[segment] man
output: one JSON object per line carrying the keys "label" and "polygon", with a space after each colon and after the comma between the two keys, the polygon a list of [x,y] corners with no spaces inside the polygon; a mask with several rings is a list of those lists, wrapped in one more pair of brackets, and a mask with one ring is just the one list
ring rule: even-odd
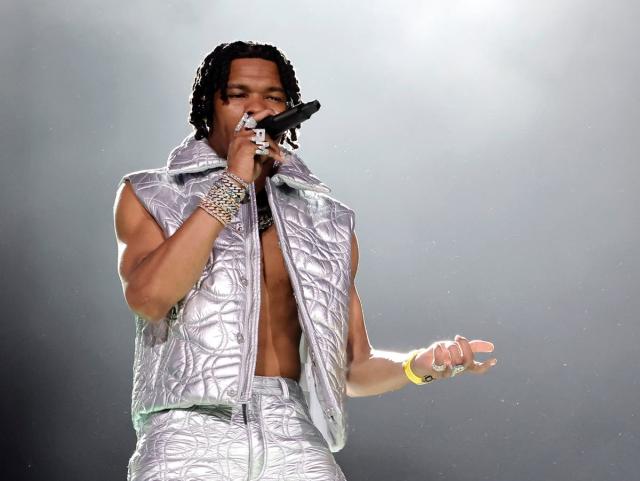
{"label": "man", "polygon": [[460,337],[406,353],[375,351],[369,343],[360,301],[354,282],[358,264],[358,247],[353,210],[327,194],[331,192],[296,155],[296,128],[278,138],[262,140],[256,122],[300,103],[300,93],[293,68],[281,51],[270,45],[236,42],[219,46],[204,59],[194,81],[190,122],[196,130],[170,153],[167,167],[129,173],[121,179],[114,207],[114,223],[118,242],[119,268],[125,299],[137,318],[132,415],[139,442],[129,464],[129,480],[173,479],[196,480],[284,479],[289,480],[345,480],[333,456],[346,442],[345,396],[369,396],[401,388],[410,381],[420,385],[464,372],[484,373],[496,361],[474,362],[474,352],[492,352],[492,343]]}

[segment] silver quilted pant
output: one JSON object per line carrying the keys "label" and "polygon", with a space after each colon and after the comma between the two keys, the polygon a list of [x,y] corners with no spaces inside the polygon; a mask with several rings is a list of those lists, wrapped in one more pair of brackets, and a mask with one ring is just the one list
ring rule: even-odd
{"label": "silver quilted pant", "polygon": [[276,480],[280,481],[311,480],[334,481],[346,479],[320,432],[312,423],[302,389],[295,380],[284,377],[268,377],[255,375],[253,385],[253,395],[249,402],[240,406],[195,406],[185,409],[170,409],[151,414],[141,428],[135,450],[128,463],[128,481],[230,481]]}

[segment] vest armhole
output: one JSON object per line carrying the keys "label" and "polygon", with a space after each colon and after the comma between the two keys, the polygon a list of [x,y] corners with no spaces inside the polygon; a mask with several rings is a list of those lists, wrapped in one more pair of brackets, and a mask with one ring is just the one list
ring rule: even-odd
{"label": "vest armhole", "polygon": [[123,176],[118,185],[118,189],[121,184],[128,183],[136,197],[139,202],[147,212],[154,220],[158,226],[162,231],[166,240],[166,234],[164,229],[156,216],[149,207],[143,196],[139,193],[135,179],[130,178],[136,174],[127,174]]}

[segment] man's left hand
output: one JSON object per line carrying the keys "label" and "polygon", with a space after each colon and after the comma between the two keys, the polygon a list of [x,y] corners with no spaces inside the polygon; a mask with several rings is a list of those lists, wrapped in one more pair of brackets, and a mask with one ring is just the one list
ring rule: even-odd
{"label": "man's left hand", "polygon": [[[467,340],[464,336],[456,335],[454,341],[447,340],[441,341],[437,341],[421,352],[413,359],[411,367],[415,374],[422,377],[428,374],[437,380],[451,377],[453,366],[462,365],[466,368],[462,373],[468,373],[483,374],[497,364],[497,359],[493,358],[483,362],[474,361],[474,352],[493,352],[494,346],[492,342],[481,340]],[[432,366],[433,362],[436,365],[446,365],[447,367],[444,371],[440,372],[433,370]]]}

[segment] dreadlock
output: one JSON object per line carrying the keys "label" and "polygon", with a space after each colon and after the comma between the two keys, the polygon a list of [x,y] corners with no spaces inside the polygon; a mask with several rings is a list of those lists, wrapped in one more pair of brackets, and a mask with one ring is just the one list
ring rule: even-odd
{"label": "dreadlock", "polygon": [[[290,108],[300,102],[300,88],[292,64],[278,48],[272,45],[253,42],[236,41],[232,43],[222,43],[206,56],[198,68],[194,82],[190,100],[191,108],[189,123],[193,125],[196,132],[195,139],[199,140],[208,136],[213,126],[213,102],[214,94],[219,88],[221,98],[224,102],[228,101],[227,86],[231,60],[238,58],[260,58],[275,62],[278,68],[280,79],[286,94],[286,107]],[[281,141],[285,140],[293,149],[297,149],[297,127],[289,130]]]}

